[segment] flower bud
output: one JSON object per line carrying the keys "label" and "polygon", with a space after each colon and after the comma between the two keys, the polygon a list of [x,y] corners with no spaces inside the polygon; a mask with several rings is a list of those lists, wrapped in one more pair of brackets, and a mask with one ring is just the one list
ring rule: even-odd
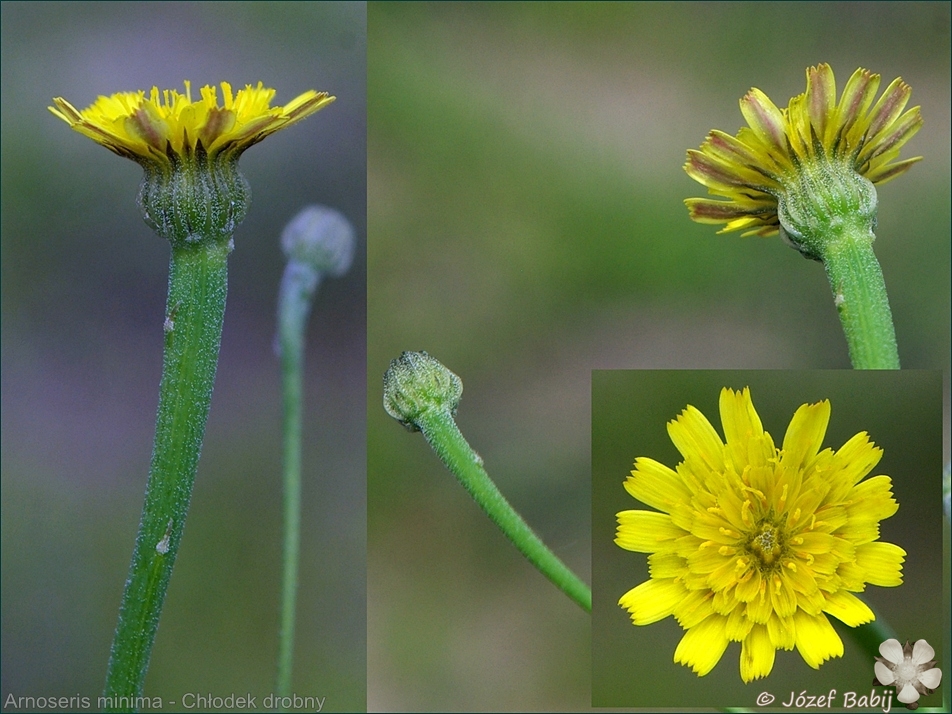
{"label": "flower bud", "polygon": [[446,412],[451,416],[455,416],[463,388],[461,379],[424,351],[418,352],[405,352],[397,359],[392,360],[384,376],[384,407],[388,414],[400,422],[411,431],[421,431],[420,419],[427,412],[433,410]]}
{"label": "flower bud", "polygon": [[284,252],[288,259],[308,266],[316,272],[336,277],[343,275],[349,268],[353,260],[355,245],[354,229],[346,218],[340,213],[332,209],[316,205],[312,205],[304,208],[289,222],[283,231],[281,241]]}

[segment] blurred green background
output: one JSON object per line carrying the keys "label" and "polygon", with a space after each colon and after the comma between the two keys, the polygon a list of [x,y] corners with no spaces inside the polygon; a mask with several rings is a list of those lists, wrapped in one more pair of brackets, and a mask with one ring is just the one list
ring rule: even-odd
{"label": "blurred green background", "polygon": [[366,706],[365,574],[366,74],[366,9],[363,3],[2,3],[2,696],[92,695],[99,696],[142,503],[149,463],[160,374],[169,247],[143,223],[135,200],[142,169],[79,135],[45,109],[57,95],[84,109],[100,94],[146,89],[231,82],[235,89],[260,80],[277,90],[275,104],[284,104],[308,89],[327,90],[339,98],[321,113],[249,150],[240,161],[253,193],[249,215],[237,231],[230,266],[230,290],[217,382],[189,519],[153,653],[145,694],[179,702],[184,693],[265,695],[272,691],[276,669],[280,560],[280,383],[272,345],[276,297],[283,261],[278,242],[283,226],[308,202],[340,209],[354,225],[360,240],[357,260],[347,275],[322,285],[309,332],[305,427],[303,540],[294,692],[326,698],[325,710],[352,711]]}
{"label": "blurred green background", "polygon": [[[647,555],[624,550],[613,544],[619,510],[654,510],[633,499],[622,487],[637,457],[648,456],[672,468],[684,459],[670,440],[665,426],[690,404],[698,408],[723,436],[717,399],[724,386],[737,390],[749,386],[755,408],[778,447],[798,406],[827,399],[831,402],[831,417],[822,448],[838,449],[857,433],[865,431],[884,454],[869,476],[890,475],[899,512],[881,522],[881,540],[899,545],[908,553],[903,566],[903,585],[893,588],[868,587],[862,596],[896,632],[901,641],[925,638],[934,648],[941,663],[948,617],[942,602],[942,517],[940,480],[942,441],[941,374],[937,371],[866,372],[846,371],[696,371],[597,371],[592,382],[593,589],[592,701],[595,706],[753,707],[760,692],[767,691],[778,697],[777,705],[788,700],[790,691],[820,695],[838,689],[837,706],[842,705],[844,691],[869,695],[874,659],[853,640],[851,629],[830,618],[844,643],[845,656],[825,662],[817,672],[809,668],[797,651],[779,651],[770,677],[745,685],[739,677],[740,644],[731,644],[713,671],[702,678],[672,660],[684,631],[671,617],[648,626],[632,626],[628,613],[616,604],[624,593],[648,579]],[[923,705],[939,706],[941,693],[921,700]]]}
{"label": "blurred green background", "polygon": [[402,430],[381,408],[381,375],[402,350],[426,350],[462,377],[465,387],[458,423],[503,491],[557,554],[588,578],[592,535],[615,525],[590,522],[590,370],[645,368],[849,368],[846,347],[823,268],[774,239],[743,238],[690,222],[682,200],[706,192],[682,172],[686,149],[698,147],[712,127],[733,133],[743,124],[737,101],[755,85],[781,106],[805,88],[805,68],[829,61],[841,84],[861,65],[883,75],[883,87],[899,74],[913,87],[912,104],[921,104],[925,126],[903,151],[926,159],[898,180],[881,188],[877,246],[894,312],[903,367],[948,371],[950,351],[950,6],[945,3],[370,3],[368,17],[368,701],[373,709],[571,709],[589,705],[590,619],[522,560],[431,453],[422,438]]}

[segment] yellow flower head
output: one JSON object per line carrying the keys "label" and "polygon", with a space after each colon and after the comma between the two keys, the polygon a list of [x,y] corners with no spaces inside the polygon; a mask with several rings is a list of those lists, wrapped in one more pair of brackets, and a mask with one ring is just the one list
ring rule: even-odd
{"label": "yellow flower head", "polygon": [[816,669],[826,659],[843,655],[843,644],[827,618],[830,614],[852,627],[874,620],[873,611],[852,593],[864,591],[866,585],[899,586],[905,551],[896,545],[879,541],[879,522],[898,511],[888,475],[864,479],[881,459],[882,451],[861,431],[838,450],[820,449],[831,414],[828,401],[802,406],[795,413],[779,450],[763,427],[746,388],[741,393],[725,388],[719,398],[725,442],[699,410],[689,405],[668,427],[669,435],[684,458],[675,471],[649,458],[639,458],[624,487],[631,495],[657,511],[632,510],[619,512],[616,544],[628,550],[647,553],[651,579],[624,594],[619,601],[636,625],[647,625],[672,614],[686,631],[673,658],[702,676],[711,671],[731,641],[741,642],[740,673],[744,683],[770,674],[777,649],[797,649],[807,664]]}
{"label": "yellow flower head", "polygon": [[49,107],[51,112],[65,121],[74,129],[122,156],[150,164],[169,164],[204,152],[210,158],[220,155],[226,158],[236,158],[246,149],[269,135],[310,115],[332,102],[336,98],[312,90],[300,95],[285,106],[270,107],[275,91],[258,83],[257,87],[248,86],[234,94],[229,83],[222,82],[223,107],[218,104],[217,87],[206,86],[201,89],[201,99],[193,102],[189,82],[185,81],[185,93],[153,87],[147,99],[144,91],[119,93],[109,97],[101,96],[87,109],[79,111],[63,98],[54,98],[55,107]]}
{"label": "yellow flower head", "polygon": [[762,91],[753,87],[740,101],[740,109],[749,126],[740,129],[736,138],[714,129],[699,150],[690,150],[684,168],[688,175],[708,188],[709,193],[728,200],[692,198],[685,201],[693,221],[712,224],[727,223],[720,233],[743,230],[745,235],[771,236],[779,232],[778,204],[803,181],[803,168],[820,163],[844,167],[878,185],[908,170],[920,157],[897,161],[900,149],[923,125],[919,106],[903,113],[912,89],[897,77],[873,106],[881,76],[860,68],[851,76],[837,104],[834,74],[827,63],[807,69],[807,92],[791,99],[786,109],[778,109]]}

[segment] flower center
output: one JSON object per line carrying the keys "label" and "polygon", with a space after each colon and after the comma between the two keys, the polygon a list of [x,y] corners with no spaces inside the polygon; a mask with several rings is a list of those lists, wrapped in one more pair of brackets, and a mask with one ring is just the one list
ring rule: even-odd
{"label": "flower center", "polygon": [[766,519],[759,523],[752,532],[746,545],[746,551],[758,562],[760,571],[773,570],[778,564],[779,559],[786,549],[785,539],[781,530],[771,521]]}
{"label": "flower center", "polygon": [[913,662],[907,654],[902,662],[895,666],[897,692],[901,690],[906,684],[913,684],[917,682],[919,673],[919,666]]}

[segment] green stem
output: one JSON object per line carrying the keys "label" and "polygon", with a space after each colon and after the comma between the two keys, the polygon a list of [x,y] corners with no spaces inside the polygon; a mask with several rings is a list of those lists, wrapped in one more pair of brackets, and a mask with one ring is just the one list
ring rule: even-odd
{"label": "green stem", "polygon": [[482,466],[482,459],[475,453],[459,430],[451,414],[443,409],[427,409],[418,416],[416,424],[438,456],[490,518],[525,557],[547,578],[587,612],[591,612],[592,595],[589,587],[555,555],[548,548],[507,501]]}
{"label": "green stem", "polygon": [[295,633],[301,522],[301,467],[305,342],[306,325],[322,275],[341,276],[348,270],[353,258],[355,238],[353,229],[344,216],[334,210],[315,205],[305,207],[286,225],[280,242],[288,260],[282,279],[278,302],[278,352],[281,363],[283,398],[284,502],[284,535],[282,593],[279,644],[277,692],[282,702],[291,695]]}
{"label": "green stem", "polygon": [[183,531],[204,434],[219,353],[227,289],[227,257],[231,250],[231,240],[173,244],[165,325],[164,358],[153,456],[141,520],[112,648],[104,693],[107,698],[106,711],[133,711],[142,690],[160,614]]}
{"label": "green stem", "polygon": [[875,619],[871,622],[852,628],[848,628],[849,635],[866,653],[870,660],[874,661],[876,657],[880,656],[879,648],[880,644],[889,639],[899,639],[896,632],[879,611],[864,599],[863,601],[874,613]]}
{"label": "green stem", "polygon": [[283,386],[284,524],[283,574],[278,666],[277,694],[282,698],[291,695],[300,540],[301,462],[303,395],[304,336],[312,298],[320,281],[315,271],[292,260],[285,270],[279,297],[279,344]]}
{"label": "green stem", "polygon": [[847,341],[852,364],[855,369],[900,369],[896,338],[882,272],[871,246],[875,238],[872,232],[858,227],[845,228],[836,239],[828,241],[823,247],[822,258],[835,298],[835,302]]}

